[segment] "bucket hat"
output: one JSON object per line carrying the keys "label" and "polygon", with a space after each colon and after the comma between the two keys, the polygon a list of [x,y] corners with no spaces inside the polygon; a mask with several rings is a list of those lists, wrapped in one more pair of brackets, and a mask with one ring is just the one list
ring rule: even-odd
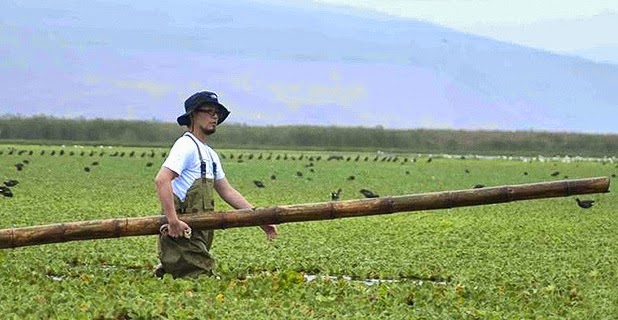
{"label": "bucket hat", "polygon": [[190,124],[190,113],[205,105],[209,105],[216,106],[217,111],[218,115],[218,120],[217,124],[220,124],[229,116],[230,112],[225,106],[219,103],[217,94],[213,92],[207,91],[202,91],[194,94],[187,98],[184,104],[185,108],[185,113],[179,116],[177,119],[178,124],[186,126]]}

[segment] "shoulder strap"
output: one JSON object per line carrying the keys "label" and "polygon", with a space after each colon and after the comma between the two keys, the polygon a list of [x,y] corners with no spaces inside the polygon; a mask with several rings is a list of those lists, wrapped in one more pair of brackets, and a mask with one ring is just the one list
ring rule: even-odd
{"label": "shoulder strap", "polygon": [[192,136],[188,134],[184,134],[184,136],[186,136],[190,138],[195,144],[197,148],[201,164],[200,165],[201,177],[204,178],[206,177],[206,162],[205,162],[201,153],[201,151],[197,142]]}
{"label": "shoulder strap", "polygon": [[[197,142],[193,137],[192,135],[185,133],[184,136],[186,136],[190,138],[195,144],[197,148],[201,164],[200,165],[201,177],[204,178],[206,177],[206,163],[201,153],[201,150]],[[213,177],[216,181],[217,170],[217,166],[211,154],[210,156],[212,161],[213,173]]]}

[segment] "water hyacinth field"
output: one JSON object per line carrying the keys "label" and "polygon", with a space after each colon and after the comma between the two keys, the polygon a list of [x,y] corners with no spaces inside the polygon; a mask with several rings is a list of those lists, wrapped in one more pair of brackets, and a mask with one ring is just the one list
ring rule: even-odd
{"label": "water hyacinth field", "polygon": [[[155,278],[151,270],[157,262],[156,236],[79,241],[0,250],[0,315],[2,319],[334,319],[615,319],[618,315],[618,200],[615,192],[579,196],[596,202],[588,209],[579,208],[574,196],[478,206],[322,221],[281,224],[279,238],[269,243],[259,227],[239,228],[216,231],[213,253],[217,259],[216,277],[189,279]],[[332,193],[340,189],[339,200],[362,199],[361,188],[387,196],[570,179],[609,176],[613,185],[618,166],[615,158],[487,157],[314,151],[219,150],[228,180],[256,206],[267,206],[331,201]],[[0,197],[0,229],[73,221],[157,215],[160,210],[152,181],[168,150],[161,148],[0,145],[0,183],[12,181]],[[232,209],[217,198],[217,210]]]}

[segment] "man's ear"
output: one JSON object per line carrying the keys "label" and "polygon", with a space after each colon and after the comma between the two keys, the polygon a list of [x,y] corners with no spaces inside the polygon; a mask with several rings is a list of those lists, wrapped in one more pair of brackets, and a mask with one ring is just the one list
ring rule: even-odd
{"label": "man's ear", "polygon": [[188,122],[187,127],[191,129],[193,126],[195,116],[195,112],[191,112],[189,115],[189,124]]}

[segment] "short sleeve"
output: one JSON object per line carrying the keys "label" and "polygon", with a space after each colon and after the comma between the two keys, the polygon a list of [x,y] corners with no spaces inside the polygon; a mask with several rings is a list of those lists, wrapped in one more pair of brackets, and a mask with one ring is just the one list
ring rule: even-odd
{"label": "short sleeve", "polygon": [[179,175],[186,169],[190,166],[191,154],[193,151],[187,143],[187,139],[178,139],[174,144],[171,149],[167,158],[162,165],[162,166],[167,168]]}

